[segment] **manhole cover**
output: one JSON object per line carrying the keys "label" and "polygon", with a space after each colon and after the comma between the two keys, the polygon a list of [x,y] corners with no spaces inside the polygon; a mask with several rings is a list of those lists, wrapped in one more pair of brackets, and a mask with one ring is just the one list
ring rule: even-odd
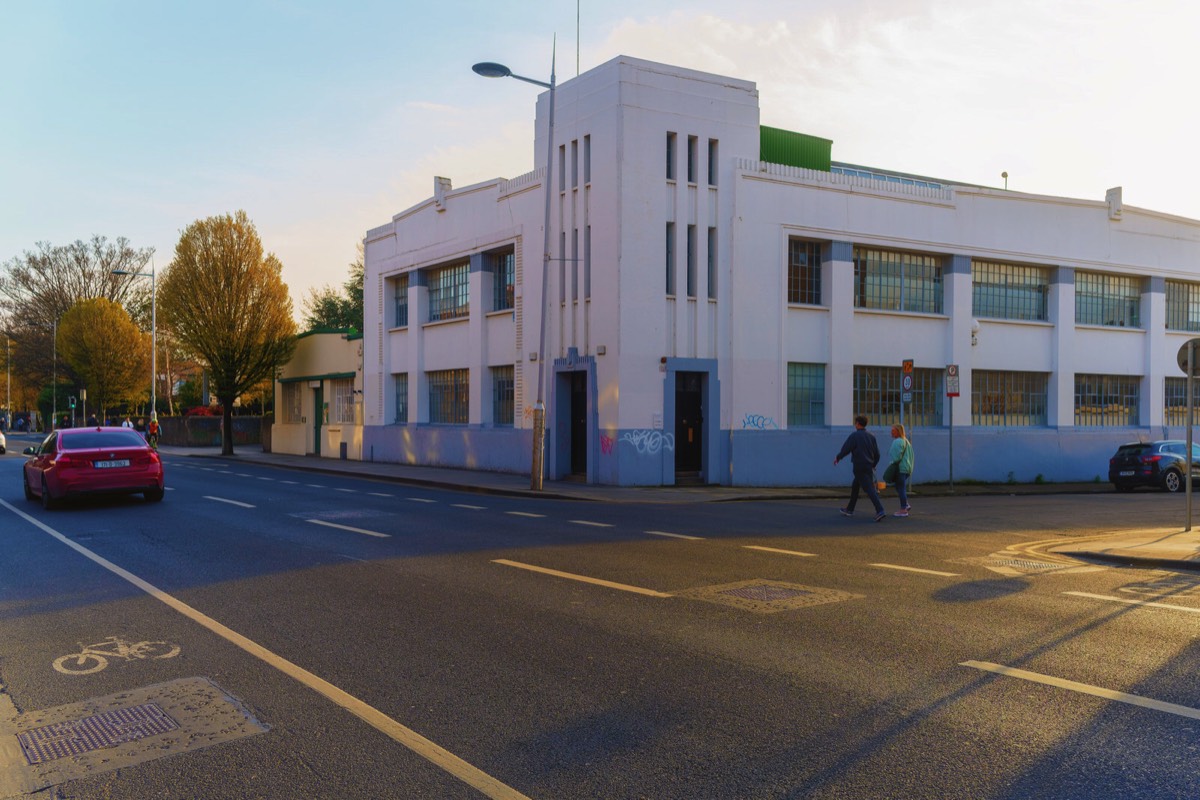
{"label": "manhole cover", "polygon": [[76,720],[51,724],[20,733],[18,739],[28,764],[32,765],[130,742],[177,729],[179,725],[157,705],[151,703],[102,713]]}
{"label": "manhole cover", "polygon": [[862,596],[836,590],[805,586],[770,580],[756,579],[733,583],[689,589],[672,593],[676,596],[716,603],[759,613],[772,613],[842,601]]}
{"label": "manhole cover", "polygon": [[1076,568],[1080,566],[1077,562],[1049,562],[1015,557],[1009,558],[996,556],[976,557],[949,560],[948,563],[963,564],[984,567],[1004,574],[1013,575],[1023,573],[1045,573]]}

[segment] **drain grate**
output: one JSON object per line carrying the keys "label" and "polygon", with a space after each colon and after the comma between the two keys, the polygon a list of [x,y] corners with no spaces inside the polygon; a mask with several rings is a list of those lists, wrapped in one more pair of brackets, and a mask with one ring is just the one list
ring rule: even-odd
{"label": "drain grate", "polygon": [[988,558],[985,563],[994,566],[1008,566],[1022,569],[1039,570],[1046,570],[1061,569],[1068,565],[1062,564],[1016,559],[1010,559]]}
{"label": "drain grate", "polygon": [[789,599],[812,594],[810,591],[763,584],[758,584],[730,589],[718,593],[747,600],[763,602],[771,602]]}
{"label": "drain grate", "polygon": [[53,724],[29,730],[17,736],[27,762],[32,765],[130,742],[177,729],[179,725],[157,705],[152,703],[103,713],[77,720]]}

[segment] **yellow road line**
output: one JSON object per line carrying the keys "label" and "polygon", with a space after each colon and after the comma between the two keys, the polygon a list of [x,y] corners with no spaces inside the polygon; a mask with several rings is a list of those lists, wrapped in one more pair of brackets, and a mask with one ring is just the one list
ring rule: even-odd
{"label": "yellow road line", "polygon": [[652,590],[590,577],[555,570],[505,559],[495,559],[494,563],[591,584],[654,597],[668,598],[673,595]]}
{"label": "yellow road line", "polygon": [[966,661],[959,665],[1068,690],[1101,698],[1194,719],[1200,719],[1200,709],[1175,704],[1077,682],[988,662]]}

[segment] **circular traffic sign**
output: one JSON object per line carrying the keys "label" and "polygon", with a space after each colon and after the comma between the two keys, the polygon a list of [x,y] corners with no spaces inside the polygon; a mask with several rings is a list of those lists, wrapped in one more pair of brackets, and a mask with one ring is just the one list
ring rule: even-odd
{"label": "circular traffic sign", "polygon": [[[1180,369],[1187,375],[1188,369],[1188,357],[1189,345],[1195,345],[1195,362],[1200,362],[1200,338],[1193,338],[1181,346],[1177,354],[1177,362]],[[1192,363],[1192,372],[1193,376],[1200,376],[1200,363]]]}

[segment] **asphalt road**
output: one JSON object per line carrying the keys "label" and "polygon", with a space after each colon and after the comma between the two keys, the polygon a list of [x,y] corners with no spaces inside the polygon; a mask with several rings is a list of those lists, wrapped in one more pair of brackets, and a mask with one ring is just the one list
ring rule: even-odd
{"label": "asphalt road", "polygon": [[[198,677],[210,683],[263,732],[120,766],[118,759],[45,790],[54,798],[878,798],[1199,797],[1200,692],[1195,683],[1200,575],[1051,561],[1033,543],[1118,529],[1172,525],[1182,514],[1183,498],[1157,494],[913,499],[913,516],[874,525],[866,513],[842,519],[835,503],[812,501],[673,505],[582,503],[473,495],[212,460],[168,457],[167,499],[158,505],[127,498],[74,503],[50,513],[21,497],[19,455],[0,457],[0,680],[25,725],[37,712]],[[111,638],[178,645],[172,658],[109,655],[107,667],[82,675],[55,669],[55,660]]]}

